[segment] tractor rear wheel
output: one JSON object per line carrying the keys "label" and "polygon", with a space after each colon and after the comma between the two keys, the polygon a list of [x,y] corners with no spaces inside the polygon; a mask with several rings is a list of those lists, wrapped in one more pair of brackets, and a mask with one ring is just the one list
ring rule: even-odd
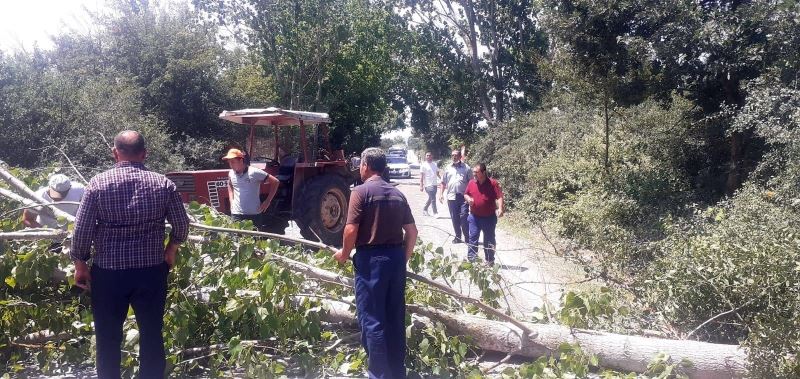
{"label": "tractor rear wheel", "polygon": [[343,230],[346,222],[348,201],[350,190],[344,179],[335,175],[322,175],[310,178],[305,185],[301,195],[297,200],[301,202],[297,208],[300,212],[295,218],[299,225],[301,234],[304,238],[315,241],[320,240],[327,245],[338,246],[342,245]]}

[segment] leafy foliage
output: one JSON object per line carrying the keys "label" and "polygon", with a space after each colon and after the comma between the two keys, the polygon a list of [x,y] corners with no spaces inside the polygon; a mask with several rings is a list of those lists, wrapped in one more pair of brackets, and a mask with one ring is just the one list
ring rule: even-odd
{"label": "leafy foliage", "polygon": [[626,316],[628,312],[627,307],[616,302],[616,298],[607,287],[602,287],[596,292],[576,292],[570,291],[564,294],[562,301],[563,305],[557,316],[559,321],[563,324],[571,327],[595,329],[599,327],[606,327],[614,322],[615,320]]}
{"label": "leafy foliage", "polygon": [[0,95],[3,114],[0,118],[0,129],[7,138],[0,142],[0,158],[11,164],[29,167],[46,166],[53,162],[66,162],[66,154],[76,165],[100,170],[112,162],[108,144],[116,133],[125,129],[140,130],[147,138],[152,169],[163,172],[185,168],[211,168],[219,165],[218,157],[226,144],[239,143],[244,139],[244,128],[224,124],[217,116],[221,110],[250,106],[265,106],[271,95],[268,76],[253,68],[252,62],[240,53],[228,52],[214,38],[216,30],[199,22],[195,14],[184,5],[174,7],[169,11],[117,2],[110,14],[95,17],[99,28],[96,34],[65,33],[54,38],[55,48],[51,51],[18,52],[0,55]]}
{"label": "leafy foliage", "polygon": [[[492,131],[475,149],[476,160],[486,162],[491,173],[499,177],[513,205],[523,210],[532,222],[552,222],[557,231],[600,255],[599,263],[607,270],[621,272],[644,264],[648,254],[637,241],[664,236],[659,223],[672,214],[680,214],[682,205],[686,201],[689,182],[681,171],[695,148],[691,143],[696,132],[686,117],[690,105],[684,100],[676,97],[668,107],[655,100],[619,111],[611,138],[611,166],[607,170],[603,164],[602,118],[592,116],[591,108],[562,95],[556,98],[561,106],[542,109],[525,118]],[[529,149],[521,155],[518,146],[525,146]]]}
{"label": "leafy foliage", "polygon": [[[554,95],[554,101],[529,116],[505,125],[505,130],[491,130],[477,147],[475,156],[486,162],[515,199],[511,203],[536,223],[545,223],[586,251],[572,251],[594,275],[609,278],[631,290],[637,298],[633,312],[642,322],[642,327],[664,328],[670,333],[716,342],[743,343],[750,348],[753,374],[762,377],[792,377],[797,375],[796,314],[796,235],[798,215],[797,126],[798,94],[792,83],[786,84],[783,69],[775,69],[741,85],[742,101],[723,104],[711,116],[705,103],[693,97],[672,96],[669,101],[658,100],[660,96],[622,107],[614,106],[608,142],[604,142],[604,108],[577,91],[573,102],[564,94]],[[760,156],[748,158],[748,182],[730,197],[717,203],[708,179],[714,176],[719,138],[731,138],[730,143],[745,143]],[[593,325],[613,329],[631,321],[622,317],[610,323],[590,317],[595,309],[602,315],[615,313],[614,300],[594,299],[600,303],[588,307],[591,297],[567,294],[561,322],[584,326]],[[604,146],[610,146],[609,166],[602,164]],[[525,154],[519,154],[519,146],[529,147]]]}
{"label": "leafy foliage", "polygon": [[[170,273],[164,331],[169,373],[178,377],[201,375],[226,376],[237,374],[261,377],[361,373],[365,368],[365,356],[356,338],[341,344],[347,335],[358,331],[337,328],[323,321],[327,310],[321,305],[320,298],[352,299],[352,289],[311,280],[274,262],[270,255],[277,254],[352,276],[352,266],[341,267],[325,252],[313,253],[267,240],[219,234],[200,244],[187,244],[180,249],[176,266]],[[0,372],[19,373],[31,369],[25,364],[36,364],[38,373],[57,374],[92,365],[93,333],[88,295],[74,291],[71,261],[58,249],[52,249],[49,242],[2,242],[0,260],[0,303],[0,324],[5,332],[0,337]],[[415,326],[409,317],[409,344],[408,367],[424,375],[460,377],[477,369],[477,351],[468,338],[448,335],[440,325]],[[437,278],[451,282],[460,278],[481,290],[484,301],[495,304],[502,295],[497,286],[497,273],[482,266],[465,265],[430,245],[420,245],[410,267],[417,272],[433,273]],[[463,308],[451,298],[417,283],[408,286],[407,301],[452,311]],[[126,375],[135,375],[138,334],[134,318],[130,317],[124,324],[123,364]],[[211,226],[251,228],[251,222],[237,223],[207,207],[192,203],[187,210],[194,219]],[[19,337],[44,330],[66,337],[44,342],[24,342]],[[32,175],[15,170],[16,174],[32,185],[44,180],[46,174]],[[2,220],[2,230],[19,230],[21,226],[18,219]],[[0,211],[12,209],[13,205],[0,200]],[[426,261],[423,254],[435,256]]]}

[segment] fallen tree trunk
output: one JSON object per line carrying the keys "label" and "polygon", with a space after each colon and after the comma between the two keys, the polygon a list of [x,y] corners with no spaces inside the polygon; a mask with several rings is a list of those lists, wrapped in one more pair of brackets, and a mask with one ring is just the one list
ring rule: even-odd
{"label": "fallen tree trunk", "polygon": [[682,369],[691,378],[716,379],[745,377],[746,373],[746,351],[738,346],[708,343],[693,341],[650,338],[567,328],[559,325],[545,324],[527,324],[535,333],[535,337],[526,342],[520,341],[520,333],[506,324],[469,315],[457,315],[427,307],[408,305],[409,310],[434,320],[442,322],[451,333],[470,337],[476,345],[486,350],[505,352],[512,352],[516,355],[534,358],[547,355],[554,354],[562,343],[578,344],[584,352],[596,355],[601,366],[627,372],[645,372],[649,363],[657,353],[667,353],[675,364],[683,360],[691,362],[691,366]]}
{"label": "fallen tree trunk", "polygon": [[[468,336],[480,349],[502,352],[525,357],[535,358],[557,354],[558,347],[565,343],[580,345],[583,351],[597,356],[602,367],[628,372],[646,372],[648,365],[658,353],[667,353],[675,364],[685,359],[692,364],[683,370],[690,378],[707,379],[740,378],[746,375],[747,356],[746,350],[736,345],[715,344],[693,341],[643,337],[568,328],[560,325],[523,323],[530,332],[528,336],[513,323],[491,320],[471,315],[455,314],[438,310],[428,306],[408,304],[408,311],[442,323],[454,335]],[[324,300],[326,308],[334,310],[335,318],[339,320],[348,319],[348,309],[332,304],[330,300]],[[330,280],[332,276],[342,276],[325,270],[318,269],[304,272],[310,277]],[[324,272],[323,276],[317,277],[317,272]]]}

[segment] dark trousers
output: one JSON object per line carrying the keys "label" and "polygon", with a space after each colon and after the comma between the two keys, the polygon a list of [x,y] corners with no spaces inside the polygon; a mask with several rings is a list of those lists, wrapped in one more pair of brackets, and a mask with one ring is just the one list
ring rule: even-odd
{"label": "dark trousers", "polygon": [[430,205],[431,206],[434,213],[438,213],[437,209],[436,200],[437,186],[429,186],[424,188],[428,196],[428,199],[424,206],[423,210],[426,212]]}
{"label": "dark trousers", "polygon": [[241,221],[248,220],[252,221],[255,228],[259,231],[277,234],[285,234],[285,228],[289,226],[287,221],[279,219],[275,219],[264,214],[245,215],[241,214],[231,214],[231,217],[236,221]]}
{"label": "dark trousers", "polygon": [[91,267],[91,304],[95,327],[97,354],[97,374],[100,379],[113,378],[120,378],[121,345],[123,340],[123,324],[127,316],[129,305],[133,308],[139,332],[139,378],[164,378],[166,364],[162,330],[167,288],[168,265],[164,263],[156,266],[136,269],[114,270],[103,269],[97,266]]}
{"label": "dark trousers", "polygon": [[469,234],[468,229],[467,217],[469,212],[468,204],[465,202],[463,194],[456,194],[456,200],[448,200],[448,206],[456,238],[461,239],[462,235],[466,238]]}
{"label": "dark trousers", "polygon": [[231,214],[231,218],[232,218],[236,221],[243,221],[248,220],[252,221],[254,226],[260,230],[263,225],[263,214],[246,215],[242,214]]}
{"label": "dark trousers", "polygon": [[362,335],[362,342],[368,357],[368,373],[370,378],[400,379],[405,378],[405,368],[404,364],[406,349],[405,320],[405,290],[406,266],[404,247],[371,248],[359,247],[353,259],[355,274],[355,289],[357,313]]}
{"label": "dark trousers", "polygon": [[496,244],[495,233],[497,222],[497,216],[495,215],[484,217],[476,216],[471,213],[468,217],[469,231],[469,236],[468,257],[469,261],[473,261],[477,260],[477,252],[479,240],[479,236],[482,231],[483,234],[483,246],[486,262],[494,262],[495,250]]}

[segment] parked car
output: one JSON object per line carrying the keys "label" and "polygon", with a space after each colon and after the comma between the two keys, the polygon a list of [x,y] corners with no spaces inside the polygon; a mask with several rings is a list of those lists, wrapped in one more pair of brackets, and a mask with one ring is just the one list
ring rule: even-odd
{"label": "parked car", "polygon": [[387,157],[397,157],[397,156],[405,158],[407,157],[407,150],[405,146],[401,145],[396,145],[391,147],[390,147],[387,152]]}
{"label": "parked car", "polygon": [[405,157],[395,156],[387,156],[387,164],[389,169],[389,173],[390,177],[400,177],[411,178],[411,169],[409,163]]}

